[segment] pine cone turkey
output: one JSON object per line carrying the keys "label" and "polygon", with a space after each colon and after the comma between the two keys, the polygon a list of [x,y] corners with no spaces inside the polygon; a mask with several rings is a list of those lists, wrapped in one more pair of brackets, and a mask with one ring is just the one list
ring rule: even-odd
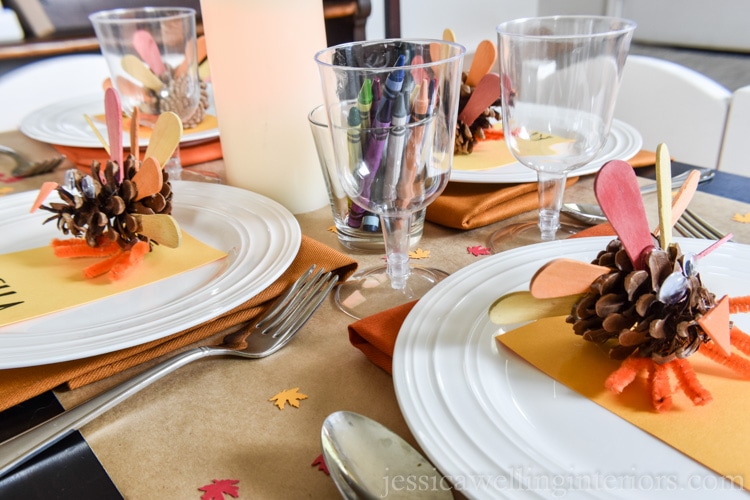
{"label": "pine cone turkey", "polygon": [[[131,180],[137,172],[136,159],[130,154],[125,162],[125,177],[121,183],[117,182],[116,175],[118,168],[116,163],[108,161],[103,169],[100,162],[94,161],[92,165],[92,175],[86,175],[78,170],[71,170],[66,180],[66,186],[61,186],[56,189],[62,201],[39,207],[55,214],[43,222],[56,221],[58,229],[64,234],[85,238],[88,245],[94,247],[99,246],[103,238],[116,242],[123,249],[131,248],[138,240],[145,241],[151,244],[155,243],[146,236],[140,233],[141,228],[137,219],[133,214],[149,215],[154,214],[171,214],[172,206],[172,192],[167,171],[163,170],[163,185],[160,192],[138,200],[137,184]],[[101,182],[102,176],[106,182]]]}
{"label": "pine cone turkey", "polygon": [[[470,124],[458,120],[456,129],[454,154],[471,154],[476,143],[480,140],[484,139],[484,130],[493,127],[493,121],[498,121],[502,118],[496,107],[500,104],[499,98],[493,105],[487,108]],[[459,114],[466,105],[475,89],[465,83],[468,74],[465,71],[462,76],[464,82],[461,86],[459,101]]]}
{"label": "pine cone turkey", "polygon": [[646,269],[635,270],[619,239],[614,239],[597,257],[592,263],[611,268],[610,272],[597,278],[575,305],[566,321],[573,324],[574,332],[589,341],[600,343],[615,341],[615,345],[610,351],[610,358],[623,359],[632,354],[662,363],[678,358],[684,358],[695,352],[709,338],[699,325],[697,319],[715,306],[715,296],[702,285],[699,275],[686,275],[687,285],[685,295],[674,304],[665,304],[657,299],[659,290],[667,276],[676,271],[682,272],[683,255],[675,243],[666,250],[655,248],[648,255]]}

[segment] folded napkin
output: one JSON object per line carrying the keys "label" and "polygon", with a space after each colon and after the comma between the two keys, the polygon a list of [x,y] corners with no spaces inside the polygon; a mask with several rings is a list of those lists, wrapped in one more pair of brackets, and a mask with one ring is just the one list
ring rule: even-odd
{"label": "folded napkin", "polygon": [[[272,300],[277,297],[313,264],[338,274],[342,282],[356,271],[357,263],[347,256],[310,238],[303,236],[300,250],[289,268],[272,284],[256,296],[248,298],[246,302],[212,320],[161,339],[118,351],[82,359],[46,365],[4,370],[0,370],[0,411],[8,408],[61,385],[73,389],[102,379],[199,341],[204,341],[228,328],[249,321],[262,313]],[[224,339],[222,334],[208,343],[219,344]]]}
{"label": "folded napkin", "polygon": [[[516,215],[536,209],[538,204],[537,182],[513,184],[483,184],[450,182],[442,194],[426,208],[425,218],[431,222],[458,229],[469,230],[507,219]],[[567,179],[566,186],[574,184],[579,178],[575,177]]]}
{"label": "folded napkin", "polygon": [[[450,182],[444,191],[426,210],[426,219],[434,223],[449,227],[466,230],[482,227],[514,216],[538,208],[537,183],[500,184],[466,183]],[[641,151],[628,161],[634,168],[655,165],[655,152]],[[568,178],[566,187],[576,183],[578,177]]]}
{"label": "folded napkin", "polygon": [[[198,142],[194,144],[180,145],[179,153],[182,166],[190,166],[222,158],[222,150],[219,138],[203,142]],[[66,146],[51,144],[55,149],[65,156],[79,168],[87,169],[91,167],[92,161],[96,160],[104,163],[108,160],[108,156],[105,150],[101,148],[90,148]]]}
{"label": "folded napkin", "polygon": [[388,373],[392,373],[392,358],[397,335],[403,322],[417,301],[412,301],[402,305],[380,312],[359,320],[349,325],[348,329],[350,342],[364,353],[367,358]]}

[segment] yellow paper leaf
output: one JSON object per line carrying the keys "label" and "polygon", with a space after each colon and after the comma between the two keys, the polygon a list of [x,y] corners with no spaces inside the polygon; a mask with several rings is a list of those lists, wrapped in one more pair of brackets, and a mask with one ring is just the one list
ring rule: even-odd
{"label": "yellow paper leaf", "polygon": [[416,260],[429,258],[430,256],[430,251],[428,250],[424,250],[420,248],[417,248],[416,250],[409,252],[409,257],[412,259],[416,259]]}
{"label": "yellow paper leaf", "polygon": [[733,216],[732,220],[737,222],[746,223],[750,223],[750,212],[747,213],[743,215],[738,213]]}
{"label": "yellow paper leaf", "polygon": [[276,406],[282,411],[287,403],[296,408],[299,408],[299,401],[307,398],[308,396],[299,392],[299,386],[294,388],[285,390],[278,393],[269,399],[269,401],[273,401],[275,406]]}

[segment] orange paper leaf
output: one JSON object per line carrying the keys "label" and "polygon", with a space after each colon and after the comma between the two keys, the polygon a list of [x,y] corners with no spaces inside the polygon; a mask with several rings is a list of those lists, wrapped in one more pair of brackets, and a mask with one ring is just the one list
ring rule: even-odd
{"label": "orange paper leaf", "polygon": [[416,260],[429,258],[430,256],[430,251],[428,250],[424,250],[420,248],[417,248],[416,250],[409,252],[409,257],[412,259],[416,259]]}
{"label": "orange paper leaf", "polygon": [[300,400],[307,399],[308,396],[299,392],[299,387],[285,390],[278,393],[268,400],[271,401],[282,411],[287,403],[295,408],[299,408],[300,404]]}
{"label": "orange paper leaf", "polygon": [[745,214],[740,214],[738,213],[733,216],[732,220],[737,222],[746,223],[750,223],[750,212],[749,212]]}

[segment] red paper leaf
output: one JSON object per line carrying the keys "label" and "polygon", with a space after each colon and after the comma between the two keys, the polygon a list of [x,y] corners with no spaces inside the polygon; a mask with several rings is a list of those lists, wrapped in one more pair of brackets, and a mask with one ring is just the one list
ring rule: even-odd
{"label": "red paper leaf", "polygon": [[237,486],[235,486],[240,480],[225,479],[219,480],[214,479],[211,484],[208,484],[197,489],[206,492],[201,496],[201,500],[225,500],[224,494],[228,495],[234,498],[239,498],[239,490]]}
{"label": "red paper leaf", "polygon": [[330,475],[327,466],[325,462],[324,455],[320,453],[315,459],[312,463],[311,466],[317,466],[319,471],[323,471],[326,475]]}
{"label": "red paper leaf", "polygon": [[474,256],[488,255],[492,254],[489,248],[479,245],[475,246],[473,246],[467,247],[467,252]]}

